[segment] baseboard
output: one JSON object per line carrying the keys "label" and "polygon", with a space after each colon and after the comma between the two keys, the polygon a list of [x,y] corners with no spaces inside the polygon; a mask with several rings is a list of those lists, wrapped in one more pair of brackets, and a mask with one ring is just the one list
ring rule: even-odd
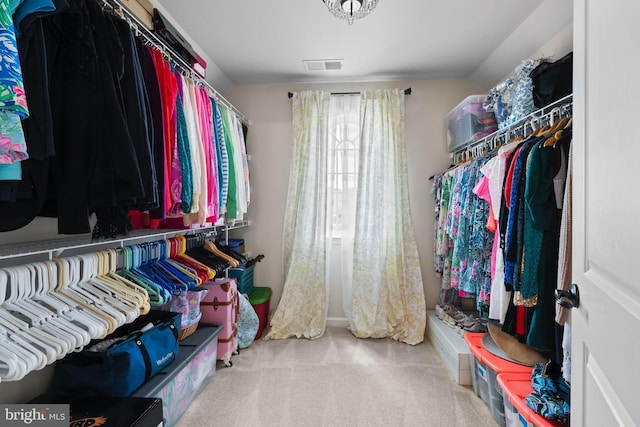
{"label": "baseboard", "polygon": [[440,356],[443,362],[451,374],[456,383],[463,385],[472,385],[471,372],[471,353],[467,344],[463,337],[437,317],[435,311],[428,311],[428,324],[427,333],[430,341]]}
{"label": "baseboard", "polygon": [[333,317],[328,317],[327,320],[327,326],[331,327],[348,328],[349,324],[347,319],[345,318]]}

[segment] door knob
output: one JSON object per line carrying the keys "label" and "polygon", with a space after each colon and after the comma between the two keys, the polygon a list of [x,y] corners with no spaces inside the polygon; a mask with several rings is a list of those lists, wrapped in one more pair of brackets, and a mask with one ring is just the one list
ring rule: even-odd
{"label": "door knob", "polygon": [[555,292],[556,303],[563,307],[568,308],[575,308],[579,307],[579,293],[577,284],[572,284],[570,290],[566,291],[564,290],[556,289]]}

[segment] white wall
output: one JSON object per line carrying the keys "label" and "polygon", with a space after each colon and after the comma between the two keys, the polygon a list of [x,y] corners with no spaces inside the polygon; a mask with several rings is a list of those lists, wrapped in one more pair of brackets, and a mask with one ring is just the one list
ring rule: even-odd
{"label": "white wall", "polygon": [[[234,233],[245,238],[246,249],[254,254],[262,253],[266,258],[255,268],[255,286],[270,286],[274,291],[271,307],[275,307],[281,296],[283,283],[282,237],[289,172],[292,140],[291,127],[292,113],[291,102],[286,92],[313,89],[332,91],[354,91],[379,88],[412,88],[412,94],[406,97],[406,125],[409,177],[409,189],[413,221],[420,258],[428,308],[433,308],[437,302],[439,284],[433,269],[433,217],[434,204],[429,177],[449,166],[450,158],[446,150],[446,130],[443,117],[456,105],[469,94],[479,93],[477,86],[468,80],[458,79],[454,80],[441,80],[309,85],[274,85],[236,86],[225,96],[251,120],[247,143],[250,160],[252,198],[247,217],[253,222],[249,228]],[[336,304],[340,304],[338,294]]]}
{"label": "white wall", "polygon": [[[538,58],[542,56],[557,59],[561,56],[555,56],[559,52],[567,53],[571,50],[572,40],[573,0],[544,0],[536,10],[532,13],[495,49],[493,53],[480,64],[472,74],[470,79],[488,90],[499,82],[500,76],[506,76],[523,60],[529,58]],[[543,55],[539,54],[544,51]]]}

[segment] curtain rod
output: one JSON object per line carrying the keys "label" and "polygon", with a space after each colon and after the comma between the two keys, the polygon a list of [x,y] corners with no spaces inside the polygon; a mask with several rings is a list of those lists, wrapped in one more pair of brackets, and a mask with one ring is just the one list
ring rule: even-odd
{"label": "curtain rod", "polygon": [[187,62],[171,48],[150,30],[131,12],[125,7],[120,0],[101,0],[104,6],[108,5],[114,7],[111,3],[115,4],[118,8],[120,12],[125,12],[129,19],[123,19],[135,30],[136,34],[141,36],[152,44],[154,48],[160,47],[163,54],[169,53],[172,61],[189,73],[192,79],[197,81],[205,86],[212,94],[214,99],[229,108],[248,126],[250,123],[246,116],[243,114],[216,90],[203,78],[195,73],[195,72]]}
{"label": "curtain rod", "polygon": [[[352,95],[359,94],[362,92],[331,92],[331,95]],[[410,95],[412,93],[412,89],[410,88],[408,88],[404,90],[404,94],[406,95]],[[292,92],[288,92],[288,98],[292,98],[293,97],[293,93]]]}

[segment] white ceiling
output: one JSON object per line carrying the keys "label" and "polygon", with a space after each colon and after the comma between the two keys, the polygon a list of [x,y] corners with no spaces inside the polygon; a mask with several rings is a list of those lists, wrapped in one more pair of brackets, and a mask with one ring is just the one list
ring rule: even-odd
{"label": "white ceiling", "polygon": [[[521,34],[533,33],[540,40],[547,40],[571,23],[571,0],[382,0],[371,15],[350,25],[330,14],[322,0],[153,0],[154,5],[173,19],[204,57],[210,59],[207,72],[219,72],[221,80],[229,79],[221,86],[252,84],[406,80],[448,77],[469,77],[487,65],[485,60],[505,61],[504,70],[496,69],[497,76],[482,76],[496,81],[534,51],[517,51],[510,54],[515,58],[499,58],[496,53],[505,40]],[[307,59],[344,59],[344,68],[339,71],[307,72],[302,61]],[[549,8],[562,4],[560,13],[548,13]]]}

